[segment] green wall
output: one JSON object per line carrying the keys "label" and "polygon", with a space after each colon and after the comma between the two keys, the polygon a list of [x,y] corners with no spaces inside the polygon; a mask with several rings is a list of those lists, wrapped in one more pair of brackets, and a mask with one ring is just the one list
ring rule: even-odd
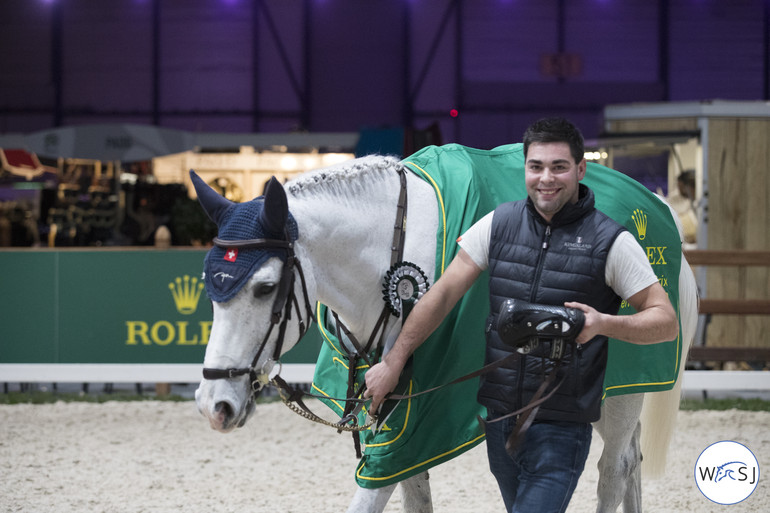
{"label": "green wall", "polygon": [[[202,363],[212,318],[210,303],[205,291],[199,288],[205,250],[181,249],[160,250],[118,249],[0,250],[0,363]],[[317,330],[311,329],[304,339],[283,358],[284,363],[315,363],[321,341]],[[177,304],[175,295],[188,300]]]}

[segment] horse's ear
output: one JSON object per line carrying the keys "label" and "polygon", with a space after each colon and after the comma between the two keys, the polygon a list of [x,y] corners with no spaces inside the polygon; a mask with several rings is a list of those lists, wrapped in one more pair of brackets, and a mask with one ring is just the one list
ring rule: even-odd
{"label": "horse's ear", "polygon": [[276,237],[282,235],[288,218],[288,204],[286,194],[283,187],[273,175],[265,187],[264,200],[264,207],[262,211],[260,220],[265,231],[268,235]]}
{"label": "horse's ear", "polygon": [[199,202],[210,219],[218,226],[225,213],[233,204],[233,203],[219,194],[207,184],[192,170],[190,170],[190,176],[198,197]]}

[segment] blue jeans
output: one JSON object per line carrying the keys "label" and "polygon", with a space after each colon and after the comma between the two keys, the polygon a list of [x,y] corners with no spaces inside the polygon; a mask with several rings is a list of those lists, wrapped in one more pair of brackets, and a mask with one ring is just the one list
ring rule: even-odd
{"label": "blue jeans", "polygon": [[556,513],[565,511],[582,472],[589,452],[593,427],[588,423],[552,422],[536,422],[530,426],[512,458],[506,451],[505,444],[517,421],[515,417],[486,425],[486,441],[490,468],[498,484],[508,513]]}

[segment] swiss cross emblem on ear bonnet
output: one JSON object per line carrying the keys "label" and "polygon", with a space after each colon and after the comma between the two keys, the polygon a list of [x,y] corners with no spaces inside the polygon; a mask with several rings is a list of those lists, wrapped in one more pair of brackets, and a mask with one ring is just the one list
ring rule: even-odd
{"label": "swiss cross emblem on ear bonnet", "polygon": [[[244,203],[235,203],[223,197],[202,180],[198,175],[191,171],[190,175],[201,205],[208,216],[218,226],[218,238],[224,241],[248,241],[258,239],[273,239],[293,241],[297,240],[298,230],[295,220],[288,211],[288,204],[285,191],[282,185],[273,177],[265,190],[265,195]],[[286,249],[240,248],[235,245],[231,247],[214,245],[208,252],[204,260],[205,286],[207,294],[212,301],[225,302],[234,297],[258,268],[271,257],[276,257],[284,261],[287,257]]]}

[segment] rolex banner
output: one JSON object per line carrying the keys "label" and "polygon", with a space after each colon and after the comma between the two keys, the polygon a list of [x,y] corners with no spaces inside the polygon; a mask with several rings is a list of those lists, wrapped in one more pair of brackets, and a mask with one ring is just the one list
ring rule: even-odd
{"label": "rolex banner", "polygon": [[[98,249],[26,250],[0,251],[0,268],[5,269],[0,278],[0,323],[2,330],[0,341],[0,363],[35,363],[142,364],[146,363],[181,364],[202,364],[212,324],[212,309],[201,279],[205,250],[181,249],[160,250],[124,248]],[[286,363],[313,363],[318,351],[318,335],[314,333],[313,342],[301,343],[286,355]]]}
{"label": "rolex banner", "polygon": [[[392,484],[454,457],[483,441],[483,433],[476,418],[486,412],[476,401],[477,378],[421,396],[401,401],[378,432],[364,431],[360,438],[366,449],[356,471],[358,485],[372,488]],[[526,198],[522,144],[506,145],[487,151],[450,144],[428,147],[403,160],[407,168],[430,183],[436,192],[439,209],[435,281],[460,249],[455,240],[477,220],[501,203]],[[678,231],[667,207],[642,185],[620,173],[595,164],[589,164],[584,183],[595,191],[597,207],[627,228],[638,240],[674,305],[678,305],[678,277],[681,255]],[[484,359],[484,323],[488,313],[488,276],[485,272],[434,333],[414,354],[414,372],[407,393],[414,393],[446,383],[480,368]],[[650,346],[637,346],[613,340],[610,344],[608,368],[605,381],[605,396],[670,389],[675,384],[681,349],[679,340]],[[324,326],[325,313],[322,307],[317,318],[323,337],[313,385],[315,390],[333,397],[344,397],[346,392],[347,366],[332,330]],[[328,406],[339,413],[343,405],[328,399]],[[621,313],[629,313],[630,307],[624,303]]]}

